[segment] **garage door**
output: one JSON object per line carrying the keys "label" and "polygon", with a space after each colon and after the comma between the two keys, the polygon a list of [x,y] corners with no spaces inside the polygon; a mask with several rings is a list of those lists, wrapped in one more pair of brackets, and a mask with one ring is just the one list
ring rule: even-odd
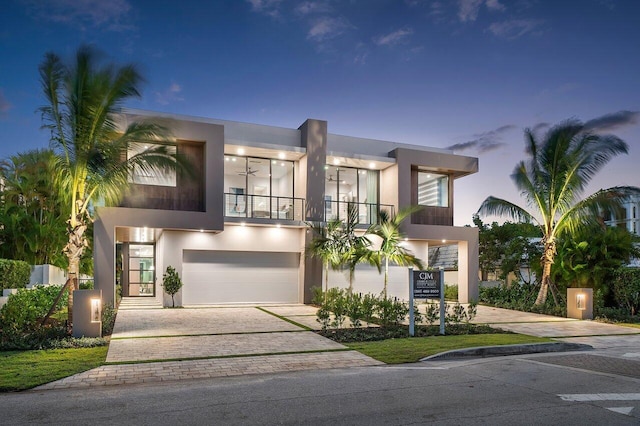
{"label": "garage door", "polygon": [[196,250],[184,250],[183,255],[183,303],[189,305],[199,304],[238,303],[298,303],[299,253],[277,252],[208,251]]}

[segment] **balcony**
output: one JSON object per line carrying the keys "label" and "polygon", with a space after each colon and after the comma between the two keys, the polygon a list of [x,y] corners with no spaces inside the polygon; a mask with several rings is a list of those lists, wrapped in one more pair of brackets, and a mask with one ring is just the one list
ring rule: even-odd
{"label": "balcony", "polygon": [[304,199],[291,197],[237,194],[225,193],[225,217],[250,218],[300,221],[304,221]]}
{"label": "balcony", "polygon": [[333,201],[325,200],[325,221],[329,221],[335,219],[342,220],[346,220],[348,216],[348,209],[350,205],[355,206],[358,212],[358,223],[360,224],[367,225],[377,223],[379,219],[379,214],[381,210],[385,210],[392,215],[394,214],[394,206],[374,203],[362,203],[339,201]]}

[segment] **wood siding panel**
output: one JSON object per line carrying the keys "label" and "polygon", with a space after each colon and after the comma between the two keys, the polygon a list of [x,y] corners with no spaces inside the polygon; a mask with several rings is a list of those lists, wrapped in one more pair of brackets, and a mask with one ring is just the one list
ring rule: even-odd
{"label": "wood siding panel", "polygon": [[127,194],[121,203],[120,207],[187,211],[204,211],[204,144],[180,141],[177,148],[178,155],[182,156],[190,166],[188,171],[177,171],[176,187],[149,185],[131,184]]}

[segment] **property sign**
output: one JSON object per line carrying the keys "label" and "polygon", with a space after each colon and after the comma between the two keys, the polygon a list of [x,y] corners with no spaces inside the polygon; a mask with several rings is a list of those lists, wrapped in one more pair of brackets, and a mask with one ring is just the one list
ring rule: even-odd
{"label": "property sign", "polygon": [[423,299],[428,298],[434,298],[441,299],[441,275],[440,271],[412,271],[412,290],[413,298]]}

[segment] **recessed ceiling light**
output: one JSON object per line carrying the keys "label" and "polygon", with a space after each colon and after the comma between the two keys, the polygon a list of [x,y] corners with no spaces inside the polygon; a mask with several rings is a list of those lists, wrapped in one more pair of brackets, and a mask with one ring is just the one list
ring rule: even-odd
{"label": "recessed ceiling light", "polygon": [[446,243],[446,239],[442,239],[442,241],[441,239],[442,243]]}
{"label": "recessed ceiling light", "polygon": [[237,153],[240,155],[244,155],[245,153],[245,149],[243,148],[238,148]]}
{"label": "recessed ceiling light", "polygon": [[334,165],[338,165],[340,164],[340,160],[338,158],[334,158],[333,163]]}
{"label": "recessed ceiling light", "polygon": [[376,163],[373,162],[369,163],[369,168],[373,169],[374,167],[375,169],[375,164]]}
{"label": "recessed ceiling light", "polygon": [[279,160],[280,159],[284,159],[285,158],[285,154],[282,152],[281,151],[278,155]]}

